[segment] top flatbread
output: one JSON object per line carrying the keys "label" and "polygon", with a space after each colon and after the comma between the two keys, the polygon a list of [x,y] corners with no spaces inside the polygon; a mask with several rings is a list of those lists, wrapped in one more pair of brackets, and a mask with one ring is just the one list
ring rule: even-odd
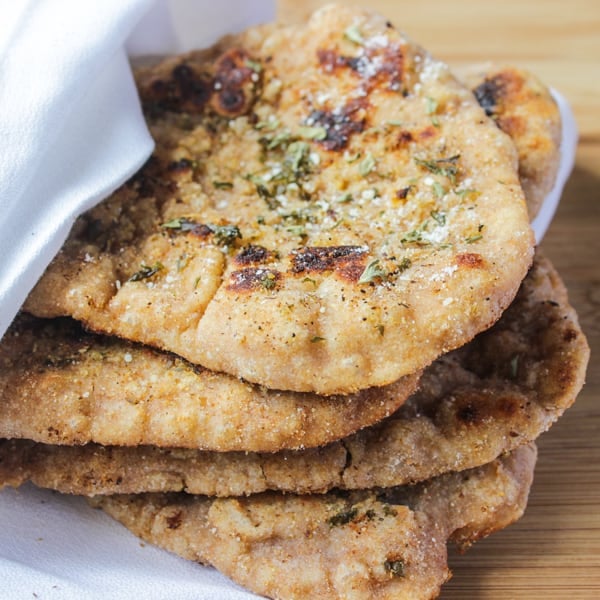
{"label": "top flatbread", "polygon": [[209,50],[169,60],[139,75],[141,94],[157,149],[144,169],[104,203],[81,218],[66,245],[27,302],[26,309],[40,316],[72,315],[90,327],[169,350],[206,367],[274,388],[333,394],[388,383],[415,371],[492,324],[511,301],[531,261],[533,240],[516,168],[516,152],[510,140],[485,114],[472,94],[451,75],[447,67],[405,38],[380,16],[339,7],[320,9],[305,26],[260,28],[226,40]]}
{"label": "top flatbread", "polygon": [[530,72],[513,67],[492,65],[466,67],[458,72],[461,79],[471,88],[481,106],[511,138],[516,146],[519,157],[519,172],[521,184],[526,198],[530,219],[535,217],[545,198],[554,185],[560,162],[561,122],[560,110],[549,89]]}

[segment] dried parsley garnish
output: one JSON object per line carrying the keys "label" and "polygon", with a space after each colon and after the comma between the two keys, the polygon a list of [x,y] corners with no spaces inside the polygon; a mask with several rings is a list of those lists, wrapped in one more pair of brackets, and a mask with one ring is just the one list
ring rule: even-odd
{"label": "dried parsley garnish", "polygon": [[457,164],[460,154],[458,154],[451,157],[431,160],[414,158],[415,163],[420,166],[425,168],[432,173],[448,177],[453,184],[459,171]]}
{"label": "dried parsley garnish", "polygon": [[180,217],[162,224],[161,227],[174,231],[194,233],[198,235],[204,236],[210,233],[213,234],[215,242],[219,245],[231,245],[235,239],[241,239],[242,235],[240,229],[234,225],[224,225],[202,224],[185,217]]}
{"label": "dried parsley garnish", "polygon": [[436,114],[438,109],[438,103],[435,99],[431,97],[426,97],[426,110],[427,114],[431,116],[431,121],[434,126],[437,127],[440,125],[439,120]]}
{"label": "dried parsley garnish", "polygon": [[437,181],[434,181],[432,185],[435,194],[438,199],[440,199],[444,197],[446,193],[446,189]]}
{"label": "dried parsley garnish", "polygon": [[260,73],[262,70],[262,65],[260,62],[247,58],[245,61],[245,65],[252,70],[257,73]]}
{"label": "dried parsley garnish", "polygon": [[167,229],[178,230],[182,232],[187,232],[195,230],[200,224],[195,221],[189,219],[184,217],[179,217],[181,218],[176,218],[162,224],[161,227]]}
{"label": "dried parsley garnish", "polygon": [[375,168],[376,162],[374,158],[370,152],[368,152],[363,160],[359,163],[358,168],[359,174],[363,177],[367,176],[371,171]]}
{"label": "dried parsley garnish", "polygon": [[304,126],[299,128],[298,134],[300,138],[307,139],[311,139],[315,140],[320,141],[324,140],[327,136],[327,131],[325,127],[317,126]]}
{"label": "dried parsley garnish", "polygon": [[277,283],[277,276],[272,271],[267,271],[261,276],[260,281],[261,285],[266,289],[272,289],[276,287]]}
{"label": "dried parsley garnish", "polygon": [[438,225],[443,226],[446,224],[446,217],[445,213],[438,211],[432,210],[430,213],[431,216]]}
{"label": "dried parsley garnish", "polygon": [[483,235],[482,234],[478,234],[476,235],[467,237],[465,240],[466,243],[471,244],[481,240],[483,237]]}
{"label": "dried parsley garnish", "polygon": [[482,239],[483,237],[482,233],[481,233],[484,228],[484,224],[480,224],[478,227],[478,233],[469,237],[465,238],[465,242],[470,244],[478,241]]}
{"label": "dried parsley garnish", "polygon": [[227,225],[219,226],[209,225],[209,227],[212,231],[214,235],[216,242],[220,245],[230,245],[237,239],[242,239],[242,235],[240,230],[237,226],[233,225]]}
{"label": "dried parsley garnish", "polygon": [[400,262],[398,266],[398,272],[401,273],[403,272],[412,266],[412,262],[410,258],[406,257],[404,257]]}
{"label": "dried parsley garnish", "polygon": [[142,264],[140,269],[130,277],[128,281],[132,281],[132,282],[144,280],[150,278],[165,267],[159,262],[155,262],[153,266]]}
{"label": "dried parsley garnish", "polygon": [[328,522],[331,528],[333,527],[347,524],[354,520],[358,514],[358,509],[355,507],[351,507],[351,508],[344,510],[329,518]]}
{"label": "dried parsley garnish", "polygon": [[375,259],[368,263],[360,277],[358,281],[359,284],[370,283],[376,279],[385,277],[387,273],[380,264],[380,259]]}
{"label": "dried parsley garnish", "polygon": [[225,181],[213,181],[213,186],[217,189],[232,189],[233,187],[233,183]]}
{"label": "dried parsley garnish", "polygon": [[360,31],[356,25],[352,25],[344,31],[344,38],[353,43],[360,45],[364,44],[364,39]]}

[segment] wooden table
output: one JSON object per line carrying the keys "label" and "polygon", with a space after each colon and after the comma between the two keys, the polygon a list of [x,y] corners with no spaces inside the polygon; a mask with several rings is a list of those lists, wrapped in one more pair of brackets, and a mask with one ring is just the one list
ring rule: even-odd
{"label": "wooden table", "polygon": [[[366,0],[361,4],[384,13],[391,21],[439,57],[454,65],[487,60],[528,68],[565,95],[573,107],[581,133],[575,169],[566,188],[558,214],[541,246],[561,273],[593,350],[586,385],[573,408],[539,440],[540,455],[528,510],[518,523],[478,544],[463,556],[451,552],[450,563],[455,576],[444,588],[441,599],[532,600],[600,598],[600,0],[506,0],[491,3],[474,0],[428,1]],[[278,0],[281,19],[296,22],[324,1]],[[360,0],[345,3],[359,5]]]}

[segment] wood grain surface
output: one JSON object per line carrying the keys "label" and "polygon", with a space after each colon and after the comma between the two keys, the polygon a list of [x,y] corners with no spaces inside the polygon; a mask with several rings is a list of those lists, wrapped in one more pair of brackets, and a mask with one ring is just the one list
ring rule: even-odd
{"label": "wood grain surface", "polygon": [[[450,563],[455,576],[442,591],[441,599],[531,600],[542,599],[600,599],[600,50],[600,0],[504,0],[500,3],[469,0],[402,2],[395,0],[363,0],[362,5],[383,12],[394,24],[439,57],[454,65],[490,60],[528,68],[566,97],[574,109],[580,135],[575,169],[567,185],[557,215],[542,244],[565,281],[592,350],[586,385],[573,408],[539,440],[540,455],[527,513],[517,524],[477,544],[463,556],[451,551]],[[299,21],[325,1],[278,0],[279,18],[288,22]],[[360,0],[345,3],[359,6]]]}

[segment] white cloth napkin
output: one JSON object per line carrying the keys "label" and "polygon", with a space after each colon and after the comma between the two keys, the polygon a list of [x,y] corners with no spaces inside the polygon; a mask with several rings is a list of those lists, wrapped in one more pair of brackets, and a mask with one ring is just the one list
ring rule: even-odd
{"label": "white cloth napkin", "polygon": [[[64,240],[75,217],[114,190],[145,161],[153,146],[143,122],[126,57],[126,51],[137,54],[175,52],[209,44],[221,35],[273,17],[273,0],[195,0],[104,0],[95,3],[78,0],[16,0],[3,4],[0,22],[0,336],[30,290]],[[91,510],[83,500],[29,487],[0,491],[0,598],[10,600],[92,600],[142,598],[146,600],[248,600],[254,597],[209,568],[199,566],[144,544],[100,511]],[[559,179],[534,224],[537,240],[541,240],[556,209],[563,186],[573,166],[577,134],[569,105],[557,93],[563,117],[563,157]]]}
{"label": "white cloth napkin", "polygon": [[7,489],[0,493],[0,598],[5,600],[128,600],[140,598],[144,600],[254,600],[257,596],[243,590],[212,568],[204,567],[143,543],[102,511],[93,509],[81,498],[65,496],[28,485],[18,490]]}

